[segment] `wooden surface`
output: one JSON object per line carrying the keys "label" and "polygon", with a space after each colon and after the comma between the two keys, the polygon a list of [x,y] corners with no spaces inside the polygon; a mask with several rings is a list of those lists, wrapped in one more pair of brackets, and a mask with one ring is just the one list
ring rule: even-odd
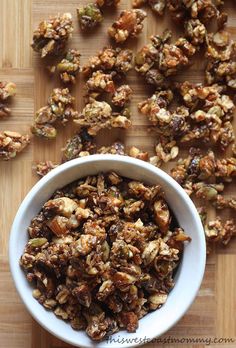
{"label": "wooden surface", "polygon": [[[106,31],[108,26],[117,15],[120,9],[130,6],[130,1],[122,0],[117,13],[105,13],[105,19],[102,26],[97,30],[89,35],[82,35],[78,28],[75,12],[76,6],[89,1],[65,0],[0,0],[0,80],[8,80],[17,83],[17,94],[11,105],[13,112],[11,117],[0,121],[0,130],[13,130],[26,133],[29,129],[35,110],[44,105],[52,87],[60,85],[57,79],[48,77],[45,71],[43,62],[39,59],[38,55],[32,52],[30,45],[32,30],[40,20],[59,12],[69,12],[73,13],[75,29],[70,43],[71,47],[79,48],[82,54],[82,63],[86,62],[89,56],[94,54],[108,42]],[[62,129],[56,141],[50,143],[34,139],[31,144],[22,155],[10,162],[0,163],[0,348],[62,348],[69,346],[50,335],[35,322],[27,312],[20,300],[16,292],[10,275],[8,261],[8,237],[13,218],[23,198],[37,180],[31,169],[33,162],[49,159],[57,162],[61,157],[60,150],[66,139],[72,135],[74,130],[71,124]],[[150,344],[149,347],[158,347],[162,346],[172,348],[179,346],[188,348],[195,347],[236,347],[236,298],[235,294],[236,284],[236,274],[235,270],[236,256],[236,239],[226,248],[218,249],[208,258],[204,280],[196,300],[182,320],[164,336],[168,338],[176,339],[191,338],[203,339],[216,338],[230,338],[235,339],[234,343],[208,345],[207,341],[194,345],[190,343]],[[148,89],[138,78],[135,72],[130,72],[128,80],[135,92],[132,105],[134,127],[126,133],[118,130],[110,132],[106,137],[100,133],[98,141],[102,144],[108,144],[113,140],[121,139],[125,141],[127,145],[137,145],[152,153],[154,141],[147,133],[147,123],[144,117],[138,113],[136,104],[148,95]],[[144,32],[139,39],[129,43],[135,50],[143,45],[151,34],[160,33],[169,24],[167,19],[158,19],[148,10],[149,17],[145,24]],[[179,78],[197,82],[201,81],[202,60],[198,59],[192,67],[183,74]],[[236,12],[235,1],[226,0],[228,9],[230,13],[229,24],[229,30],[236,39]],[[83,81],[79,80],[73,91],[75,96],[78,109],[83,107]]]}

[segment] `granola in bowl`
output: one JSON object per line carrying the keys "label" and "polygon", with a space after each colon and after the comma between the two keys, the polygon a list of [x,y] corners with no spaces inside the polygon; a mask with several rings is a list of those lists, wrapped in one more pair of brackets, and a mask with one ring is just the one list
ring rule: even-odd
{"label": "granola in bowl", "polygon": [[84,330],[93,341],[100,341],[120,330],[125,329],[129,332],[135,332],[140,319],[150,312],[159,309],[168,299],[168,294],[174,286],[174,275],[181,259],[185,241],[192,241],[178,224],[166,201],[161,185],[147,185],[142,182],[129,179],[112,171],[82,178],[56,191],[32,220],[28,229],[29,239],[20,260],[20,265],[24,269],[27,279],[33,286],[33,297],[48,310],[53,311],[56,316],[68,322],[76,330]]}

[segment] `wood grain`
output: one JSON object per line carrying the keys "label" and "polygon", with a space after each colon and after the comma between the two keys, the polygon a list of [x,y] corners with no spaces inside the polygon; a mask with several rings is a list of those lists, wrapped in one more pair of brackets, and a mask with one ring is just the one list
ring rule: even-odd
{"label": "wood grain", "polygon": [[[35,110],[44,105],[51,89],[59,84],[57,78],[53,79],[48,76],[43,63],[29,46],[32,35],[32,31],[39,21],[53,14],[61,12],[71,12],[74,17],[75,31],[68,46],[81,49],[83,63],[105,45],[110,44],[105,32],[120,10],[131,6],[129,1],[122,0],[119,9],[111,14],[106,11],[103,25],[94,33],[87,36],[80,33],[75,16],[75,10],[78,5],[89,1],[67,0],[0,0],[0,80],[16,82],[17,86],[17,95],[13,100],[11,105],[13,112],[11,117],[0,122],[0,130],[10,129],[26,133],[31,123]],[[74,131],[72,124],[61,130],[55,142],[45,142],[34,138],[32,144],[23,154],[10,163],[0,163],[0,317],[0,348],[65,348],[70,346],[52,336],[39,326],[26,311],[16,292],[10,275],[8,263],[8,243],[9,231],[15,214],[23,198],[37,180],[31,169],[33,163],[40,160],[50,159],[58,162],[62,156],[60,150],[64,144],[66,139],[72,135]],[[236,299],[235,295],[236,283],[235,263],[236,259],[236,240],[227,247],[218,249],[208,257],[204,280],[198,295],[188,312],[177,325],[168,332],[164,337],[177,339],[186,338],[230,338],[235,339],[235,343],[209,344],[200,341],[197,345],[189,341],[181,344],[174,343],[164,344],[149,344],[150,348],[164,347],[173,348],[181,346],[185,348],[224,347],[236,347]],[[149,94],[149,88],[139,81],[135,72],[131,72],[127,78],[135,93],[132,103],[133,125],[132,129],[127,132],[116,130],[108,133],[103,131],[98,137],[98,143],[106,145],[117,139],[124,140],[127,145],[137,145],[153,154],[154,138],[147,133],[148,124],[144,117],[138,113],[136,104]],[[167,27],[172,27],[167,18],[161,19],[157,18],[148,10],[148,21],[146,21],[143,33],[139,39],[126,44],[136,50],[143,45],[151,34],[160,33]],[[202,81],[202,60],[199,56],[191,68],[178,76],[179,80]],[[232,35],[236,38],[236,10],[235,1],[226,0],[226,7],[230,15],[228,27]],[[83,107],[83,82],[81,78],[72,93],[76,96],[76,103],[79,110]],[[175,35],[177,36],[182,28],[173,27]]]}

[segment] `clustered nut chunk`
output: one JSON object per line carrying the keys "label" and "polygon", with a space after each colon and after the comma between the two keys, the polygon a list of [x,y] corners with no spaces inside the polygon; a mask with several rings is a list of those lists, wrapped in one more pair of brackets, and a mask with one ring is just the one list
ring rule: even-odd
{"label": "clustered nut chunk", "polygon": [[130,86],[128,85],[122,85],[116,89],[113,96],[112,101],[113,105],[114,105],[118,107],[122,107],[121,108],[128,104],[130,102],[133,92]]}
{"label": "clustered nut chunk", "polygon": [[103,21],[103,18],[102,13],[98,5],[93,3],[91,3],[77,9],[77,14],[80,26],[82,30],[89,30],[94,28]]}
{"label": "clustered nut chunk", "polygon": [[80,70],[80,54],[79,50],[69,49],[66,55],[62,60],[62,61],[57,64],[57,69],[60,74],[60,76],[61,80],[65,83],[71,83],[75,84],[76,80],[76,75]]}
{"label": "clustered nut chunk", "polygon": [[[89,135],[86,128],[82,128],[79,132],[75,134],[72,138],[68,139],[65,145],[62,150],[62,156],[61,163],[67,162],[73,159],[82,157],[94,154],[108,154],[127,155],[141,160],[148,161],[149,157],[148,153],[134,146],[128,148],[121,142],[117,141],[112,144],[113,145],[98,147],[95,141],[95,137]],[[46,161],[44,162],[40,162],[33,166],[33,168],[36,172],[41,177],[45,175],[60,164],[60,163],[55,163],[51,161]]]}
{"label": "clustered nut chunk", "polygon": [[[213,151],[209,150],[207,153],[203,153],[200,149],[195,148],[191,148],[188,157],[184,159],[180,159],[175,167],[171,170],[171,174],[176,181],[180,184],[191,197],[195,197],[204,204],[207,202],[211,203],[217,210],[222,209],[229,208],[235,211],[236,209],[236,198],[227,198],[223,196],[226,185],[230,184],[236,176],[236,157],[228,157],[221,159],[217,158]],[[225,226],[223,226],[219,217],[217,217],[216,220],[208,223],[203,219],[206,237],[208,243],[213,242],[227,244],[236,233],[236,228],[233,220],[226,221]],[[202,211],[200,215],[203,215]]]}
{"label": "clustered nut chunk", "polygon": [[51,161],[46,161],[44,162],[40,162],[36,164],[33,168],[40,177],[42,177],[49,173],[50,171],[58,166],[58,164]]}
{"label": "clustered nut chunk", "polygon": [[26,278],[34,286],[33,295],[40,304],[60,318],[68,322],[76,330],[84,330],[92,340],[99,341],[124,328],[129,332],[136,332],[139,320],[151,311],[159,309],[168,299],[168,294],[174,286],[173,272],[178,267],[185,242],[191,240],[177,224],[167,204],[160,185],[151,186],[119,176],[115,171],[83,178],[55,192],[52,198],[44,204],[43,208],[32,221],[28,229],[29,238],[19,262],[26,274]]}
{"label": "clustered nut chunk", "polygon": [[104,73],[103,71],[99,70],[94,72],[93,72],[92,76],[88,79],[86,83],[87,95],[88,97],[96,99],[98,97],[104,92],[114,94],[115,92],[115,85],[111,73]]}
{"label": "clustered nut chunk", "polygon": [[29,135],[21,135],[20,133],[11,131],[2,131],[4,132],[0,132],[0,160],[9,160],[17,156],[17,154],[21,152],[30,142],[30,138]]}
{"label": "clustered nut chunk", "polygon": [[90,58],[88,64],[84,66],[82,70],[85,77],[91,76],[93,72],[98,71],[103,71],[111,74],[115,78],[119,78],[124,76],[128,72],[132,69],[133,53],[131,50],[127,49],[114,48],[110,47],[105,47],[103,50],[99,51],[97,55]]}
{"label": "clustered nut chunk", "polygon": [[166,5],[166,0],[133,0],[133,4],[132,2],[133,7],[140,7],[146,4],[148,4],[153,11],[157,14],[159,15],[163,15]]}
{"label": "clustered nut chunk", "polygon": [[226,245],[230,242],[231,238],[236,236],[236,227],[235,223],[233,219],[226,220],[224,223],[221,219],[221,218],[218,217],[214,220],[212,220],[205,224],[205,233],[209,251],[212,249],[210,249],[212,244],[221,244]]}
{"label": "clustered nut chunk", "polygon": [[0,101],[4,101],[9,98],[15,96],[16,92],[16,85],[14,83],[10,82],[1,82],[0,80]]}
{"label": "clustered nut chunk", "polygon": [[214,34],[209,34],[208,37],[206,56],[207,58],[207,64],[205,72],[205,79],[208,84],[217,83],[222,83],[227,86],[233,89],[236,89],[236,42],[230,39],[230,36],[228,32],[224,30],[221,30]]}
{"label": "clustered nut chunk", "polygon": [[69,92],[69,88],[55,88],[52,92],[48,100],[48,104],[37,111],[35,117],[33,126],[31,127],[31,131],[34,135],[45,138],[50,139],[54,139],[57,134],[57,130],[55,127],[59,124],[65,125],[70,119],[77,117],[78,113],[74,109],[73,105],[74,103],[74,99]]}
{"label": "clustered nut chunk", "polygon": [[47,20],[42,21],[34,32],[33,35],[33,41],[31,45],[35,51],[40,53],[42,58],[46,57],[46,56],[51,54],[56,55],[60,54],[64,49],[68,39],[69,39],[73,31],[72,21],[72,17],[70,13],[65,13],[61,15],[60,14]]}
{"label": "clustered nut chunk", "polygon": [[108,33],[112,39],[113,38],[116,42],[117,43],[121,43],[125,42],[128,38],[136,38],[141,32],[143,28],[143,22],[147,15],[145,11],[137,9],[135,10],[125,10],[121,12],[120,16],[117,21],[113,23],[111,27],[108,29]]}
{"label": "clustered nut chunk", "polygon": [[11,109],[5,103],[6,100],[16,95],[16,86],[14,83],[10,82],[1,82],[0,80],[0,119],[9,116],[11,113]]}
{"label": "clustered nut chunk", "polygon": [[[127,107],[132,95],[132,90],[128,85],[122,84],[121,86],[121,80],[132,67],[132,63],[133,55],[131,50],[116,48],[106,47],[96,55],[98,56],[91,57],[88,64],[83,67],[83,73],[87,80],[85,85],[87,93],[86,92],[85,99],[86,105],[74,122],[81,127],[86,127],[90,135],[95,136],[101,129],[120,128],[126,129],[131,126],[130,115],[130,111]],[[107,98],[103,98],[105,93]]]}
{"label": "clustered nut chunk", "polygon": [[89,135],[96,135],[101,129],[108,128],[123,128],[127,129],[131,126],[131,122],[127,116],[127,115],[120,113],[114,113],[110,105],[104,101],[100,101],[94,100],[85,105],[82,111],[74,121],[77,124],[81,127],[87,127]]}
{"label": "clustered nut chunk", "polygon": [[197,52],[197,47],[185,38],[180,38],[173,44],[169,43],[170,38],[171,40],[172,32],[169,30],[165,30],[162,35],[156,35],[151,37],[151,43],[145,46],[137,53],[135,61],[136,65],[135,70],[144,76],[147,83],[157,86],[162,86],[165,82],[167,77],[174,75],[180,70],[189,65],[189,59]]}
{"label": "clustered nut chunk", "polygon": [[234,135],[232,123],[233,113],[235,106],[231,98],[224,93],[222,86],[215,84],[211,86],[205,86],[201,84],[192,85],[188,81],[177,85],[175,92],[175,96],[178,92],[183,104],[173,109],[170,107],[174,96],[173,91],[169,89],[158,91],[150,98],[139,104],[139,110],[146,115],[153,125],[159,139],[156,149],[157,157],[153,159],[152,164],[166,162],[178,156],[178,146],[183,145],[200,139],[206,143],[219,146],[223,152],[234,140]]}
{"label": "clustered nut chunk", "polygon": [[65,147],[62,150],[63,153],[62,162],[65,162],[76,158],[81,157],[95,153],[95,151],[96,147],[94,138],[90,135],[88,133],[86,129],[81,129],[81,131],[73,136],[72,138],[67,140]]}
{"label": "clustered nut chunk", "polygon": [[167,7],[170,12],[172,19],[178,23],[182,23],[185,19],[191,18],[195,19],[196,18],[200,19],[204,23],[209,23],[212,19],[216,19],[218,26],[222,26],[226,23],[227,19],[227,14],[220,11],[220,7],[224,1],[220,0],[191,0],[193,1],[185,0],[166,0],[167,4]]}

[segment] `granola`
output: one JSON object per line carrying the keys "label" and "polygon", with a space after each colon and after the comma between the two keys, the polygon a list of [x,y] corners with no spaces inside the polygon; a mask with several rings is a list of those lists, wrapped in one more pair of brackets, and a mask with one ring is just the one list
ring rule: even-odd
{"label": "granola", "polygon": [[217,244],[227,245],[234,236],[236,236],[236,225],[233,219],[227,220],[224,223],[219,216],[214,220],[212,220],[208,222],[205,226],[205,234],[208,245]]}
{"label": "granola", "polygon": [[172,169],[171,173],[174,178],[177,182],[183,186],[190,180],[194,183],[209,180],[211,184],[215,182],[212,180],[219,180],[222,182],[231,182],[236,175],[236,159],[233,157],[228,157],[221,159],[217,159],[213,151],[209,150],[207,154],[202,153],[201,149],[193,148],[189,149],[189,155],[184,159],[180,159],[177,164],[175,168]]}
{"label": "granola", "polygon": [[194,45],[189,41],[185,38],[180,38],[173,44],[169,43],[172,35],[172,32],[166,29],[161,36],[159,35],[152,36],[150,39],[151,43],[146,45],[137,53],[135,62],[136,62],[135,70],[144,76],[147,83],[152,84],[156,86],[162,86],[168,76],[174,75],[180,70],[189,65],[190,59],[196,52],[198,47]]}
{"label": "granola", "polygon": [[157,14],[159,15],[163,15],[166,5],[166,0],[133,0],[132,6],[136,8],[139,7],[140,7],[146,4],[148,4],[153,11]]}
{"label": "granola", "polygon": [[75,83],[76,79],[76,75],[80,70],[80,54],[79,50],[69,49],[66,55],[62,60],[57,66],[57,70],[59,71],[61,80],[65,83]]}
{"label": "granola", "polygon": [[65,14],[55,16],[41,22],[38,27],[33,34],[33,41],[31,45],[34,51],[39,52],[42,58],[46,57],[48,55],[57,55],[61,53],[64,49],[69,38],[70,38],[73,31],[72,20],[72,15],[69,13],[63,13]]}
{"label": "granola", "polygon": [[15,96],[16,92],[16,85],[14,83],[10,82],[1,82],[0,80],[0,101],[3,101],[11,97]]}
{"label": "granola", "polygon": [[82,111],[74,121],[77,124],[82,127],[87,127],[89,135],[96,135],[101,129],[108,128],[123,128],[127,129],[131,126],[131,122],[126,116],[121,113],[114,113],[110,105],[106,101],[101,101],[93,100],[85,106]]}
{"label": "granola", "polygon": [[97,4],[90,3],[82,7],[77,9],[77,14],[80,26],[82,30],[89,30],[94,28],[102,22],[103,20],[102,12]]}
{"label": "granola", "polygon": [[112,24],[112,26],[108,29],[108,33],[112,39],[113,38],[116,42],[117,43],[122,43],[126,41],[129,37],[131,38],[135,38],[140,34],[143,29],[143,22],[147,15],[145,11],[137,9],[138,10],[126,10],[122,11],[118,20]]}
{"label": "granola", "polygon": [[33,167],[36,171],[37,174],[41,177],[42,177],[49,173],[52,169],[56,168],[59,164],[57,163],[55,163],[51,161],[44,161],[46,162],[41,162],[37,163],[35,167]]}
{"label": "granola", "polygon": [[225,13],[220,11],[220,7],[224,1],[218,0],[191,0],[193,1],[185,0],[167,0],[167,7],[170,12],[172,19],[178,23],[180,23],[186,19],[192,18],[195,19],[200,19],[204,23],[209,23],[212,19],[216,19],[219,25],[222,26],[227,21],[227,17]]}
{"label": "granola", "polygon": [[97,56],[91,57],[88,64],[84,66],[82,70],[84,75],[87,77],[92,75],[93,72],[98,71],[103,71],[110,74],[114,77],[118,78],[121,76],[125,75],[128,71],[132,69],[133,54],[131,50],[127,49],[121,50],[123,49],[117,48],[105,47],[102,51],[98,52]]}
{"label": "granola", "polygon": [[207,59],[207,63],[205,71],[205,79],[208,84],[221,83],[233,89],[236,89],[236,45],[235,41],[231,40],[228,32],[224,30],[221,30],[214,34],[208,34],[207,49],[206,55]]}
{"label": "granola", "polygon": [[145,161],[149,161],[149,156],[148,152],[140,150],[140,149],[135,146],[133,146],[129,149],[128,154],[129,156],[135,158]]}
{"label": "granola", "polygon": [[[206,143],[218,146],[221,150],[225,151],[228,146],[234,141],[234,135],[232,123],[233,113],[235,106],[231,98],[225,94],[222,86],[215,84],[211,86],[205,86],[201,84],[192,85],[188,81],[176,85],[175,93],[178,93],[183,105],[172,108],[173,94],[172,90],[168,89],[158,91],[150,98],[139,104],[139,110],[146,115],[153,125],[159,139],[157,148],[158,158],[162,158],[163,161],[175,158],[179,150],[175,147],[188,143],[192,144],[195,141],[201,139]],[[173,151],[170,156],[165,157],[165,151],[168,155],[169,151]]]}
{"label": "granola", "polygon": [[97,151],[98,154],[110,154],[125,155],[125,147],[123,143],[119,142],[116,142],[109,146],[104,146],[100,147]]}
{"label": "granola", "polygon": [[17,154],[21,152],[30,142],[30,139],[29,135],[21,135],[20,133],[11,131],[2,131],[4,132],[0,132],[0,159],[5,160],[9,160],[17,156]]}
{"label": "granola", "polygon": [[85,156],[86,155],[92,154],[95,152],[96,146],[94,140],[94,138],[88,134],[86,129],[82,129],[80,132],[75,134],[72,138],[67,141],[65,147],[62,149],[63,155],[62,161],[65,162],[76,158]]}
{"label": "granola", "polygon": [[113,171],[80,179],[73,183],[56,191],[33,220],[28,228],[29,238],[20,260],[20,265],[24,269],[27,279],[33,287],[33,297],[47,309],[53,311],[56,316],[70,323],[75,330],[84,330],[93,341],[100,341],[123,328],[130,332],[135,332],[141,318],[151,311],[159,309],[168,299],[168,294],[174,286],[174,270],[178,267],[185,242],[192,241],[177,224],[166,202],[160,185],[148,186],[143,183],[122,177]]}
{"label": "granola", "polygon": [[133,92],[130,86],[128,85],[122,85],[116,89],[113,96],[112,101],[113,105],[118,106],[116,107],[121,107],[121,108],[128,104],[130,102],[132,95]]}
{"label": "granola", "polygon": [[95,99],[100,96],[103,92],[114,94],[115,92],[115,87],[113,79],[111,74],[102,72],[104,71],[98,70],[93,73],[86,83],[86,87],[87,91],[89,97]]}
{"label": "granola", "polygon": [[55,88],[52,92],[48,100],[48,105],[41,108],[37,111],[35,117],[33,126],[31,128],[31,132],[37,136],[46,138],[51,139],[55,138],[57,134],[56,125],[60,124],[64,125],[71,119],[77,117],[78,113],[74,110],[73,106],[74,102],[74,97],[72,97],[70,93],[68,88]]}

